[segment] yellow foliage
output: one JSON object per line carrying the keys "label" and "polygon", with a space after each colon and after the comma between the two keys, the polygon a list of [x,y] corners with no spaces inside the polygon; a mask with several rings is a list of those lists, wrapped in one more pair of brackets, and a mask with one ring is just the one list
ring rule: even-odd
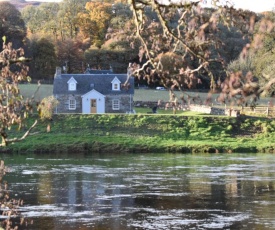
{"label": "yellow foliage", "polygon": [[37,109],[40,117],[43,120],[47,119],[51,119],[53,114],[54,109],[55,109],[59,102],[58,101],[54,96],[51,96],[44,98],[39,105]]}

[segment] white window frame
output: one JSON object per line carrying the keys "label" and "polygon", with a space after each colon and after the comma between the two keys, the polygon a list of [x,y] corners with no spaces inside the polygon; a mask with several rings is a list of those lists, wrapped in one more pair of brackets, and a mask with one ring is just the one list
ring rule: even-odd
{"label": "white window frame", "polygon": [[115,91],[120,91],[121,89],[121,84],[120,86],[121,83],[117,77],[115,77],[111,83],[112,83],[112,90]]}
{"label": "white window frame", "polygon": [[120,100],[118,99],[113,99],[112,104],[112,109],[115,110],[120,110]]}
{"label": "white window frame", "polygon": [[70,83],[69,84],[69,91],[75,91],[76,89],[76,83],[72,82]]}
{"label": "white window frame", "polygon": [[114,83],[113,86],[113,90],[116,91],[120,90],[119,84],[118,83]]}
{"label": "white window frame", "polygon": [[77,82],[72,76],[68,82],[67,81],[68,87],[68,91],[76,91],[77,86]]}
{"label": "white window frame", "polygon": [[75,110],[76,108],[76,100],[74,99],[69,99],[69,106],[68,104],[69,110]]}

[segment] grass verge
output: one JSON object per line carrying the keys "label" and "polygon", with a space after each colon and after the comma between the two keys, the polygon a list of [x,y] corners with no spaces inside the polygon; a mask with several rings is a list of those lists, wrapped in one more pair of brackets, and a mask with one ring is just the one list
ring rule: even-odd
{"label": "grass verge", "polygon": [[[275,153],[275,120],[264,118],[242,117],[237,118],[229,117],[201,116],[170,115],[154,114],[132,114],[130,115],[108,114],[102,115],[55,115],[52,121],[40,121],[28,138],[21,142],[15,143],[2,150],[10,152],[23,153],[27,152],[40,153],[99,153],[103,152],[112,153],[132,152],[136,153],[153,152],[169,152],[192,153],[200,152],[213,153],[248,152],[270,152]],[[11,136],[20,136],[22,131],[18,132],[14,129]],[[32,117],[25,126],[31,125],[32,120],[36,117]],[[46,132],[48,124],[51,128],[50,132]]]}

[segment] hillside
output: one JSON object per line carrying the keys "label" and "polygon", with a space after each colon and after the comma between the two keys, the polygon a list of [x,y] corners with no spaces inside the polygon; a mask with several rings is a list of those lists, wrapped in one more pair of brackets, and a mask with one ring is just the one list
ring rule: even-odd
{"label": "hillside", "polygon": [[[228,153],[235,152],[239,153],[268,152],[275,152],[275,120],[264,118],[258,118],[240,117],[238,118],[226,117],[204,116],[200,115],[195,116],[181,115],[150,115],[146,114],[128,115],[117,115],[113,114],[99,115],[75,115],[55,115],[51,121],[40,122],[27,139],[9,146],[5,151],[13,153],[51,153],[55,154],[62,153],[86,154],[101,153],[144,153],[155,152],[202,153]],[[13,135],[21,136],[15,128]],[[32,123],[28,120],[28,126]]]}

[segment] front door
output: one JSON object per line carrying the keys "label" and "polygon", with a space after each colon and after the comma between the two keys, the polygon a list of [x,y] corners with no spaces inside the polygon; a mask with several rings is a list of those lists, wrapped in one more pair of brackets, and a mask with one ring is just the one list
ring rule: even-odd
{"label": "front door", "polygon": [[90,112],[93,113],[97,113],[97,103],[96,99],[91,99],[90,102]]}

